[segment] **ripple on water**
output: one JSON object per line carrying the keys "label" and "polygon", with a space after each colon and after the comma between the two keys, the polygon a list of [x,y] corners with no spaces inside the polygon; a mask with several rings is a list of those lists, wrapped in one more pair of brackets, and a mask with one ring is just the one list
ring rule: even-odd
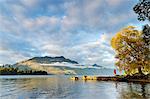
{"label": "ripple on water", "polygon": [[50,99],[48,98],[55,99],[59,99],[57,98],[64,99],[96,99],[94,98],[103,99],[136,99],[140,97],[142,99],[150,99],[149,97],[150,89],[150,84],[146,84],[144,85],[132,83],[114,82],[94,81],[81,81],[83,80],[76,81],[72,81],[65,77],[61,76],[60,77],[52,76],[53,77],[49,77],[43,78],[45,77],[35,78],[26,78],[2,79],[1,77],[0,82],[0,99],[36,99]]}

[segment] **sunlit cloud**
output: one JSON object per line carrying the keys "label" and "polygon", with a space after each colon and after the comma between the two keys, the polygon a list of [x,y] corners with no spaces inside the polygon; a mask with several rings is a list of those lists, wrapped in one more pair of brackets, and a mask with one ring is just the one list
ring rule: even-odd
{"label": "sunlit cloud", "polygon": [[12,63],[12,64],[18,61],[34,57],[35,56],[64,56],[68,58],[76,60],[82,64],[93,64],[95,63],[101,65],[108,66],[112,66],[114,63],[114,52],[110,45],[110,41],[115,32],[119,31],[121,28],[126,26],[130,24],[135,24],[138,22],[136,16],[132,10],[132,6],[137,2],[133,0],[55,0],[1,0],[0,3],[0,60],[0,64]]}

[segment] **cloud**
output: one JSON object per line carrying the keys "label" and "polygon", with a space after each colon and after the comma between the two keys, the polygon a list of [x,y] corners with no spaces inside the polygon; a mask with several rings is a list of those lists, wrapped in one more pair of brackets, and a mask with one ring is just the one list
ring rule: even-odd
{"label": "cloud", "polygon": [[[71,57],[76,60],[83,64],[89,64],[91,65],[96,63],[97,64],[104,66],[111,67],[109,66],[114,66],[114,56],[115,54],[113,50],[110,45],[110,35],[104,34],[97,40],[92,42],[85,43],[87,44],[82,44],[74,46],[66,51],[65,55],[67,55],[67,57]],[[69,52],[71,53],[68,53]],[[67,53],[69,54],[66,54]]]}
{"label": "cloud", "polygon": [[35,7],[39,2],[39,0],[23,0],[19,1],[22,2],[20,3],[28,7]]}
{"label": "cloud", "polygon": [[124,3],[124,1],[122,0],[106,0],[107,3],[111,6],[116,6],[122,3]]}
{"label": "cloud", "polygon": [[16,52],[18,51],[5,50],[6,51],[2,50],[4,51],[1,50],[0,52],[1,58],[0,56],[1,64],[2,64],[6,63],[5,64],[9,63],[7,64],[17,62],[30,58],[26,56],[22,53]]}
{"label": "cloud", "polygon": [[46,16],[42,16],[34,19],[30,18],[31,19],[27,18],[29,19],[23,19],[22,21],[23,25],[23,29],[24,28],[30,32],[37,32],[41,31],[52,32],[56,30],[57,30],[59,21],[60,21],[59,18],[53,16],[51,17]]}
{"label": "cloud", "polygon": [[[133,24],[137,24],[136,17],[132,10],[132,8],[136,1],[126,0],[127,1],[119,0],[59,0],[14,0],[1,0],[0,3],[0,48],[0,64],[7,63],[14,63],[22,59],[30,58],[36,56],[42,56],[46,55],[53,56],[58,56],[63,55],[70,58],[78,61],[84,64],[93,64],[95,63],[103,65],[109,66],[114,64],[114,53],[110,45],[110,40],[114,33],[130,23]],[[15,58],[8,59],[12,56],[15,56]]]}

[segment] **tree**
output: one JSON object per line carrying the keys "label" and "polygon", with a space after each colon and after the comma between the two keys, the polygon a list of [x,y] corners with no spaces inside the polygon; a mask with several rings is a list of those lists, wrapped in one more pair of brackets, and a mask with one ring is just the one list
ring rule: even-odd
{"label": "tree", "polygon": [[138,13],[138,20],[143,21],[145,21],[147,18],[150,22],[150,0],[140,0],[139,3],[136,4],[133,8],[134,11],[137,15]]}
{"label": "tree", "polygon": [[[143,21],[147,20],[150,21],[150,0],[139,0],[139,1],[133,8],[134,11],[137,15],[138,13],[138,19],[139,21]],[[147,50],[148,52],[146,57],[149,61],[150,59],[150,27],[148,24],[143,27],[143,32],[141,33],[143,33],[142,37],[145,43],[145,45],[147,48]]]}
{"label": "tree", "polygon": [[136,30],[135,27],[131,26],[127,26],[129,27],[123,29],[120,31],[112,38],[111,43],[112,47],[115,49],[116,53],[116,57],[117,61],[116,63],[117,67],[119,67],[120,70],[124,70],[127,74],[132,74],[137,72],[141,74],[143,74],[143,72],[150,72],[150,59],[148,58],[150,53],[149,52],[149,48],[146,43],[144,39],[143,38],[144,35],[143,32]]}
{"label": "tree", "polygon": [[[138,19],[139,21],[143,21],[147,20],[150,21],[150,0],[139,0],[139,4],[138,2],[133,8],[134,11],[137,15],[138,13]],[[143,29],[143,38],[145,41],[148,47],[149,45],[150,47],[150,27],[148,24],[144,26]]]}

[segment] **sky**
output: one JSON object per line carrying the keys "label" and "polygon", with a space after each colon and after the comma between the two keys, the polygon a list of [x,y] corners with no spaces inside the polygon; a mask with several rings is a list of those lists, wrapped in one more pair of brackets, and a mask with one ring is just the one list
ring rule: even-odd
{"label": "sky", "polygon": [[145,22],[139,22],[137,19],[137,15],[132,11],[133,7],[139,0],[0,0],[0,64],[13,64],[20,61],[34,57],[39,56],[63,56],[77,61],[81,64],[98,64],[103,66],[110,67],[114,66],[115,60],[114,58],[115,54],[114,50],[111,48],[110,43],[111,38],[122,28],[129,25],[133,25],[138,27],[142,26]]}

